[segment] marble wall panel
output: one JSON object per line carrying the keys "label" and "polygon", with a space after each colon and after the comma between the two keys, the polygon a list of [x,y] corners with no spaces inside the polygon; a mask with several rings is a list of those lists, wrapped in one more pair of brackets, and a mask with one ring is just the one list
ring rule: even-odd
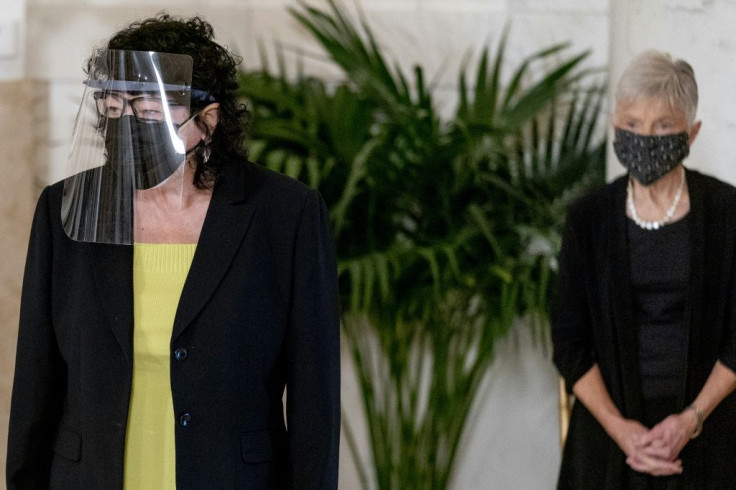
{"label": "marble wall panel", "polygon": [[584,13],[608,13],[610,0],[515,0],[509,4],[511,10],[519,12],[558,12],[579,14]]}
{"label": "marble wall panel", "polygon": [[237,25],[233,25],[226,11],[219,13],[213,12],[208,15],[208,19],[217,24],[220,32],[224,33],[224,39],[234,39],[229,43],[244,59],[244,68],[249,69],[257,69],[263,66],[263,56],[266,55],[266,62],[274,73],[278,70],[278,58],[282,56],[288,76],[296,76],[298,72],[319,77],[327,80],[344,78],[342,72],[327,60],[327,56],[299,22],[291,15],[284,6],[254,6],[244,14],[242,22],[245,27],[242,33]]}
{"label": "marble wall panel", "polygon": [[586,61],[587,67],[606,68],[608,61],[609,42],[608,44],[609,19],[606,13],[580,13],[568,14],[518,13],[511,16],[511,34],[509,40],[509,49],[511,54],[522,55],[529,55],[534,51],[560,43],[570,43],[570,47],[564,52],[564,58],[589,50],[590,54]]}
{"label": "marble wall panel", "polygon": [[417,4],[420,11],[425,9],[440,10],[453,14],[457,12],[461,12],[469,10],[489,9],[496,11],[507,11],[516,0],[456,0],[452,1],[442,0],[417,0]]}
{"label": "marble wall panel", "polygon": [[161,8],[154,7],[133,7],[97,8],[73,4],[35,6],[29,5],[27,23],[28,39],[33,40],[28,43],[26,76],[30,78],[55,81],[64,80],[78,80],[83,73],[82,68],[93,47],[103,45],[105,40],[113,33],[133,20],[153,15]]}

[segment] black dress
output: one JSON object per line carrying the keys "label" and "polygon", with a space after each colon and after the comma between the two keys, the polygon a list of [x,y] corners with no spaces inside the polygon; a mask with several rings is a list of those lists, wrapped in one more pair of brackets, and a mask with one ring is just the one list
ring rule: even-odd
{"label": "black dress", "polygon": [[[637,330],[639,370],[641,375],[644,423],[647,427],[652,427],[669,415],[678,411],[677,395],[683,390],[687,353],[688,334],[687,323],[687,294],[690,275],[689,238],[689,216],[657,230],[644,230],[630,220],[628,224],[629,255],[634,317]],[[678,480],[680,476],[674,475],[667,477],[648,477],[650,489],[666,489],[670,482]]]}
{"label": "black dress", "polygon": [[656,230],[644,230],[629,220],[628,229],[630,269],[635,324],[638,330],[638,354],[642,385],[642,395],[646,404],[661,404],[666,401],[675,400],[684,383],[685,364],[687,357],[687,341],[686,302],[690,273],[689,240],[689,217],[685,218]]}
{"label": "black dress", "polygon": [[[646,382],[641,369],[635,286],[630,257],[629,220],[625,214],[627,177],[623,177],[580,200],[569,211],[563,237],[558,281],[551,310],[554,361],[569,390],[593,365],[598,365],[609,395],[624,417],[646,422],[644,388]],[[736,219],[736,188],[700,173],[686,169],[691,211],[681,225],[687,230],[688,245],[684,255],[690,260],[684,309],[686,341],[684,367],[674,391],[673,411],[680,411],[696,397],[718,361],[736,371]],[[585,489],[649,488],[649,479],[626,466],[625,456],[582,403],[576,403],[573,409],[558,482],[558,488]],[[671,488],[733,488],[733,465],[736,452],[736,396],[730,394],[707,419],[700,437],[689,442],[681,454],[684,472]]]}

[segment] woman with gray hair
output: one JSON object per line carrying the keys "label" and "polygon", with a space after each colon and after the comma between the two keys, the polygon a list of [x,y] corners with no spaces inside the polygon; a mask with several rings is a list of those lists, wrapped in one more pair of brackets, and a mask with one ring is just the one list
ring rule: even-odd
{"label": "woman with gray hair", "polygon": [[626,69],[618,85],[613,120],[616,156],[629,173],[580,200],[569,210],[560,255],[560,275],[552,311],[553,360],[579,403],[574,404],[557,488],[731,488],[736,434],[736,268],[736,188],[682,166],[702,124],[694,118],[699,94],[691,65],[653,50],[639,55]]}

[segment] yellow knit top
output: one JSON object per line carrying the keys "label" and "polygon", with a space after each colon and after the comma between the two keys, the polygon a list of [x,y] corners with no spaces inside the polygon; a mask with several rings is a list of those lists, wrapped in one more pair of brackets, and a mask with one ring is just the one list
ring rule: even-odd
{"label": "yellow knit top", "polygon": [[134,248],[134,332],[133,339],[134,355],[132,387],[125,445],[124,466],[124,489],[129,490],[167,490],[176,488],[175,455],[175,421],[170,381],[170,343],[174,319],[185,280],[195,252],[196,244],[159,244],[135,243]]}

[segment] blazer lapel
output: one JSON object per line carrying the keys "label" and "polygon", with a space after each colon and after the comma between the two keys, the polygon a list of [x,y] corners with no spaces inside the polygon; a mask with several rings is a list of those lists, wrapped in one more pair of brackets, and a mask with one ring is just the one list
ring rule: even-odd
{"label": "blazer lapel", "polygon": [[93,275],[101,303],[109,318],[111,328],[127,360],[132,363],[133,355],[132,333],[133,325],[133,279],[132,275],[133,263],[133,247],[125,245],[90,244],[88,248],[91,260]]}
{"label": "blazer lapel", "polygon": [[216,290],[227,271],[243,241],[254,213],[255,206],[246,202],[248,188],[252,187],[255,182],[248,182],[248,187],[243,184],[244,165],[240,169],[232,170],[221,180],[222,184],[215,187],[196,250],[180,299],[174,322],[172,341],[176,340],[204,307]]}
{"label": "blazer lapel", "polygon": [[613,268],[611,276],[612,282],[610,289],[618,351],[618,357],[620,361],[623,403],[622,409],[627,417],[642,420],[643,408],[641,401],[641,382],[638,355],[638,333],[634,319],[628,239],[628,219],[625,212],[627,179],[623,178],[614,185],[609,211],[612,221],[608,255]]}

